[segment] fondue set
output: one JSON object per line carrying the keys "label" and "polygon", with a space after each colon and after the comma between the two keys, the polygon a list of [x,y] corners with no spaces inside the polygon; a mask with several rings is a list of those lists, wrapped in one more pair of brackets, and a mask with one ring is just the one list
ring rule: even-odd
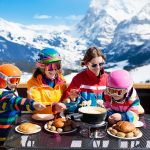
{"label": "fondue set", "polygon": [[107,114],[107,110],[105,108],[93,106],[85,106],[87,107],[82,107],[78,109],[79,113],[73,114],[71,115],[71,119],[78,121],[81,120],[83,123],[82,127],[81,125],[81,129],[80,131],[81,135],[85,137],[96,138],[101,138],[105,136],[106,136],[107,124],[107,122],[105,121]]}

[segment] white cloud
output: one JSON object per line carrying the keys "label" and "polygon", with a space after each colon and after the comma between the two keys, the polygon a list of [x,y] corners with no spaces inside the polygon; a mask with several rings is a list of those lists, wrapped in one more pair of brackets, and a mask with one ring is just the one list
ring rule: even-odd
{"label": "white cloud", "polygon": [[50,19],[63,20],[71,20],[69,21],[73,20],[71,21],[81,20],[83,17],[83,15],[76,15],[62,16],[54,16],[44,15],[40,15],[36,14],[36,16],[35,14],[33,18],[36,19]]}
{"label": "white cloud", "polygon": [[83,15],[71,15],[66,17],[65,18],[65,19],[74,20],[81,20],[83,17]]}
{"label": "white cloud", "polygon": [[36,14],[36,16],[35,14],[33,18],[36,19],[48,19],[52,18],[52,16],[44,15],[40,15]]}

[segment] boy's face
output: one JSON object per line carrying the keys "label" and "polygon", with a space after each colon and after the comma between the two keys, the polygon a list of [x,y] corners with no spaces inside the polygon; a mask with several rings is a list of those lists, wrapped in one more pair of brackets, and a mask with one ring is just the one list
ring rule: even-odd
{"label": "boy's face", "polygon": [[16,89],[18,84],[14,85],[15,84],[11,85],[13,84],[7,84],[7,86],[8,88],[13,90]]}
{"label": "boy's face", "polygon": [[18,84],[19,84],[20,80],[20,77],[8,77],[7,80],[7,84],[8,88],[12,89],[16,89]]}

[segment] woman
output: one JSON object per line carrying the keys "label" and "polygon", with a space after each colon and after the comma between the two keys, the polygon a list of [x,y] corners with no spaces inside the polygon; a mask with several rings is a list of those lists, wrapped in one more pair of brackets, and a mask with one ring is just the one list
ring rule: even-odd
{"label": "woman", "polygon": [[[97,100],[99,99],[103,99],[103,94],[102,94],[106,87],[106,83],[107,77],[108,76],[105,72],[103,66],[105,62],[106,59],[105,58],[101,51],[98,48],[94,47],[90,47],[86,52],[81,64],[82,66],[86,66],[86,69],[76,75],[72,80],[66,92],[65,101],[69,103],[66,104],[67,106],[69,111],[74,112],[76,112],[80,106],[87,105],[96,106],[97,104]],[[70,101],[70,103],[68,100],[69,97]]]}
{"label": "woman", "polygon": [[66,83],[63,76],[61,72],[61,57],[60,55],[55,49],[51,48],[46,48],[42,50],[41,50],[39,54],[39,58],[36,63],[37,67],[31,79],[27,82],[28,88],[28,97],[33,99],[46,105],[47,105],[47,108],[41,111],[35,111],[35,113],[41,113],[43,114],[60,112],[67,108],[66,107],[63,103],[58,102],[62,99],[64,91],[66,90]]}

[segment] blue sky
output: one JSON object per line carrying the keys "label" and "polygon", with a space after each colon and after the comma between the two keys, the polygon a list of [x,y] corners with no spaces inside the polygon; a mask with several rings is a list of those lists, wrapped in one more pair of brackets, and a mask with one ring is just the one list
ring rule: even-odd
{"label": "blue sky", "polygon": [[50,24],[54,25],[61,24],[70,24],[77,23],[87,11],[90,3],[90,0],[0,0],[0,17],[8,21],[10,21],[19,23],[27,25],[32,24]]}

